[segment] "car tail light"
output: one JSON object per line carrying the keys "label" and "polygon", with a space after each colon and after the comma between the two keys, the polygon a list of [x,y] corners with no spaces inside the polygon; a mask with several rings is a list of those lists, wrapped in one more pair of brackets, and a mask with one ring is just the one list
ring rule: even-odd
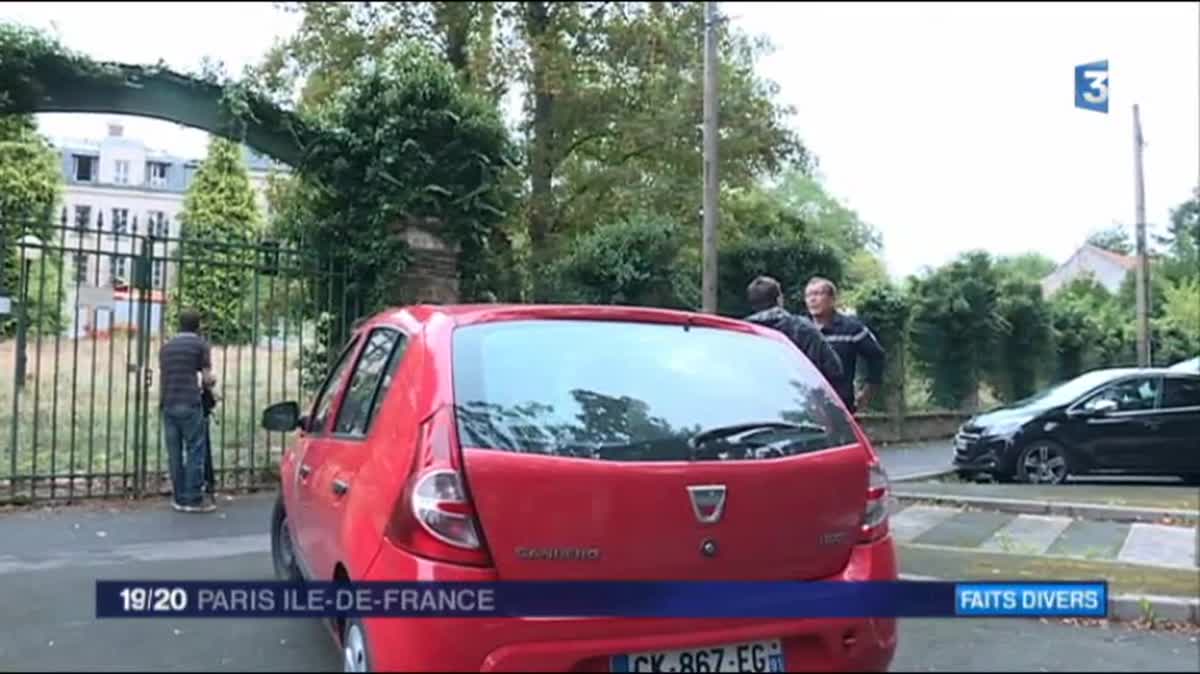
{"label": "car tail light", "polygon": [[411,476],[394,510],[390,535],[395,543],[422,557],[466,565],[487,566],[491,563],[474,508],[461,473],[456,464],[454,415],[451,408],[445,406],[429,418],[420,428]]}
{"label": "car tail light", "polygon": [[886,471],[878,461],[874,461],[869,466],[869,479],[866,504],[860,529],[860,541],[864,543],[872,542],[884,537],[888,532],[889,498],[890,494],[889,481]]}

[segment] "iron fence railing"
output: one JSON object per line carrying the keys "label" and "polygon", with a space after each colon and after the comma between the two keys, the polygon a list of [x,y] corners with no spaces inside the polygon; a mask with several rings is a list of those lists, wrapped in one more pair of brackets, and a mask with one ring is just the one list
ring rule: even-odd
{"label": "iron fence railing", "polygon": [[159,237],[127,231],[82,231],[74,226],[5,227],[6,240],[0,241],[0,299],[0,343],[0,503],[168,493],[171,487],[158,407],[157,351],[176,331],[170,320],[180,306],[192,306],[206,314],[216,298],[187,296],[188,274],[215,274],[240,291],[236,298],[223,297],[220,305],[235,308],[239,337],[211,345],[221,402],[212,417],[211,436],[215,484],[221,491],[272,485],[287,438],[259,428],[260,410],[273,401],[306,398],[307,370],[321,371],[332,350],[344,339],[361,310],[352,275],[316,251],[269,241],[221,241]]}

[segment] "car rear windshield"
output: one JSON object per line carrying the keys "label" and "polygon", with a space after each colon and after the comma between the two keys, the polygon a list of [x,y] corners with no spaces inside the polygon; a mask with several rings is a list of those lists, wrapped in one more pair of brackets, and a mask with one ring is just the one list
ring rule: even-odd
{"label": "car rear windshield", "polygon": [[479,324],[456,329],[453,340],[453,379],[460,440],[464,446],[524,453],[625,461],[740,460],[775,458],[857,443],[851,423],[815,368],[793,347],[757,335],[721,329],[645,323],[567,320],[530,320]]}

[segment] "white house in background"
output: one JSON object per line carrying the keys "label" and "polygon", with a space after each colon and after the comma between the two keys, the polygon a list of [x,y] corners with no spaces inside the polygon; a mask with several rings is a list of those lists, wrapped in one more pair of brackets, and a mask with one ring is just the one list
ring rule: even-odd
{"label": "white house in background", "polygon": [[[186,159],[148,148],[141,140],[125,137],[122,125],[110,123],[106,137],[100,141],[61,140],[54,143],[60,155],[65,186],[59,223],[64,227],[61,244],[69,251],[64,269],[66,302],[73,307],[77,296],[83,299],[105,295],[109,290],[117,301],[113,308],[94,311],[83,305],[68,333],[75,335],[108,331],[114,324],[121,327],[137,309],[136,301],[122,287],[132,279],[132,259],[141,237],[150,234],[166,238],[177,238],[184,195],[200,165],[200,159]],[[273,171],[284,172],[288,169],[244,147],[248,173],[264,218],[269,215],[265,194],[268,175]],[[153,264],[151,322],[157,328],[165,290],[172,287],[174,270],[161,259]],[[154,255],[167,258],[175,245],[160,244]]]}
{"label": "white house in background", "polygon": [[1089,274],[1094,277],[1096,281],[1110,292],[1116,293],[1129,272],[1135,270],[1137,262],[1135,257],[1114,253],[1090,244],[1085,244],[1041,282],[1044,296],[1048,297],[1075,280]]}

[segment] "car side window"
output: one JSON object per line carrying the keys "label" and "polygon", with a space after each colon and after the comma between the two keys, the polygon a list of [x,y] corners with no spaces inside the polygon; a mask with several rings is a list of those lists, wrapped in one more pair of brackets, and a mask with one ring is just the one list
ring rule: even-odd
{"label": "car side window", "polygon": [[399,331],[389,328],[380,328],[372,332],[360,356],[338,414],[334,427],[336,434],[360,437],[365,436],[379,401],[386,392],[386,387],[390,382],[390,376],[385,382],[385,375],[398,352],[403,349],[403,336]]}
{"label": "car side window", "polygon": [[360,340],[356,336],[342,352],[339,359],[325,383],[314,407],[314,412],[308,425],[309,432],[315,434],[323,432],[334,402],[342,388],[351,365],[353,361],[352,357]]}
{"label": "car side window", "polygon": [[1116,411],[1120,412],[1153,410],[1156,404],[1160,383],[1160,379],[1147,377],[1126,380],[1115,384],[1108,387],[1093,397],[1085,403],[1084,408],[1089,410],[1096,409],[1102,401],[1110,401],[1117,404]]}
{"label": "car side window", "polygon": [[1195,407],[1200,408],[1200,379],[1195,378],[1169,377],[1164,380],[1163,393],[1163,402],[1162,407],[1166,409]]}

